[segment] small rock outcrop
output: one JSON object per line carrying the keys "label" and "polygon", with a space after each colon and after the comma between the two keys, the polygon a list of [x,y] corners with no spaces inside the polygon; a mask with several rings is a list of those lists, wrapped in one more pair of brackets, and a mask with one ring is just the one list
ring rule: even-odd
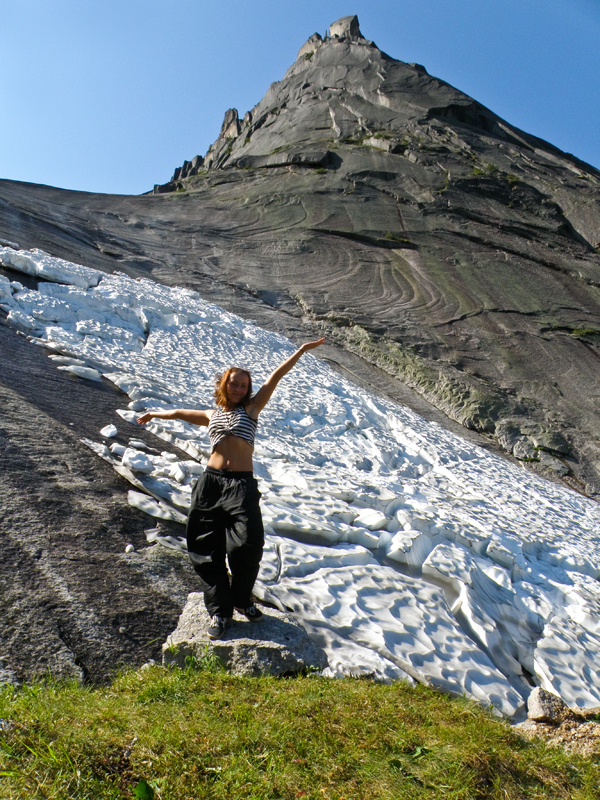
{"label": "small rock outcrop", "polygon": [[540,687],[535,687],[528,698],[528,719],[514,726],[520,734],[529,739],[537,737],[544,739],[548,744],[558,745],[569,751],[585,756],[595,756],[600,754],[600,707],[583,709],[571,709],[561,697]]}
{"label": "small rock outcrop", "polygon": [[[308,669],[323,669],[327,664],[327,659],[323,651],[313,643],[304,629],[292,616],[273,609],[267,609],[259,623],[253,623],[240,616],[229,622],[224,639],[210,642],[211,647],[229,671],[238,675],[258,675],[263,674],[280,675],[301,672]],[[200,660],[205,654],[209,641],[205,632],[211,622],[200,593],[192,592],[189,596],[176,628],[163,646],[163,664],[185,667],[190,657]]]}
{"label": "small rock outcrop", "polygon": [[298,53],[297,59],[304,57],[310,58],[318,47],[322,44],[323,40],[319,33],[316,32],[312,35],[311,35],[304,45],[300,49]]}
{"label": "small rock outcrop", "polygon": [[355,15],[340,18],[330,26],[330,38],[349,39],[360,39],[364,38],[361,33],[359,25],[358,17]]}
{"label": "small rock outcrop", "polygon": [[165,184],[155,184],[152,194],[161,194],[175,191],[181,186],[180,181],[196,176],[204,165],[204,157],[197,155],[190,161],[185,160],[181,167],[176,168],[170,181]]}
{"label": "small rock outcrop", "polygon": [[184,161],[182,167],[176,169],[171,180],[174,182],[180,179],[184,179],[196,175],[202,167],[204,163],[203,156],[197,155],[190,161]]}

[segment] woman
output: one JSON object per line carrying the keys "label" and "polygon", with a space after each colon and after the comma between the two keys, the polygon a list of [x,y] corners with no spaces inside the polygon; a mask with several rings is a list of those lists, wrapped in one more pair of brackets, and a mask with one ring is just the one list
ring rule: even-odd
{"label": "woman", "polygon": [[[176,419],[207,427],[212,449],[205,471],[194,487],[187,525],[187,542],[191,561],[202,582],[206,607],[212,621],[207,632],[210,639],[219,639],[224,635],[226,624],[236,610],[255,623],[263,616],[252,601],[251,594],[258,573],[264,545],[264,532],[259,503],[260,495],[253,473],[252,453],[259,414],[268,402],[282,377],[291,370],[305,352],[323,344],[324,338],[303,345],[274,371],[253,397],[250,372],[233,366],[217,377],[214,392],[217,408],[208,410],[179,409],[168,411],[149,411],[138,418],[138,424],[144,424],[154,418]],[[226,557],[231,571],[231,582],[227,571]]]}

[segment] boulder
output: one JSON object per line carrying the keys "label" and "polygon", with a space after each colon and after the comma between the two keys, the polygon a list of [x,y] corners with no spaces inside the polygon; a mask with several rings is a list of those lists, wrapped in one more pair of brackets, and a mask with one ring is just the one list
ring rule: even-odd
{"label": "boulder", "polygon": [[360,30],[359,25],[358,17],[356,15],[352,16],[342,17],[330,25],[330,34],[331,38],[350,39],[360,39],[364,38]]}
{"label": "boulder", "polygon": [[595,721],[600,720],[600,706],[593,707],[584,709],[578,709],[577,712],[578,716],[579,716],[585,720],[590,720]]}
{"label": "boulder", "polygon": [[327,659],[323,651],[313,643],[304,629],[293,616],[273,609],[264,609],[264,614],[260,622],[254,623],[238,616],[231,620],[226,630],[225,638],[211,642],[207,637],[206,631],[210,624],[210,618],[204,606],[202,594],[193,592],[188,595],[188,599],[175,630],[163,646],[163,664],[185,667],[190,657],[199,660],[206,655],[208,646],[218,656],[228,670],[237,675],[258,675],[262,674],[281,675],[299,672],[310,669],[323,669],[327,664]]}
{"label": "boulder", "polygon": [[568,707],[561,698],[561,697],[539,687],[535,687],[531,692],[528,699],[528,718],[536,722],[548,722],[558,724],[569,711]]}
{"label": "boulder", "polygon": [[569,467],[564,464],[561,460],[542,450],[538,452],[538,457],[540,464],[561,476],[567,476],[570,471]]}

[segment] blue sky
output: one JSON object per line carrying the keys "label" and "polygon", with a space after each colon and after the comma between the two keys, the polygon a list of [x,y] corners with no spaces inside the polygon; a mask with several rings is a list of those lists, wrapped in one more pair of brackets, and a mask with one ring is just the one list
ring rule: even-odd
{"label": "blue sky", "polygon": [[262,98],[270,83],[281,78],[308,36],[317,31],[322,34],[337,17],[357,13],[363,34],[396,59],[424,64],[430,73],[463,90],[513,124],[600,168],[600,91],[600,0],[371,0],[306,0],[302,2],[235,0],[0,0],[1,37],[0,64],[0,177],[96,192],[139,194],[169,179],[175,167],[197,154],[204,154],[219,132],[225,110],[236,106],[242,115]]}

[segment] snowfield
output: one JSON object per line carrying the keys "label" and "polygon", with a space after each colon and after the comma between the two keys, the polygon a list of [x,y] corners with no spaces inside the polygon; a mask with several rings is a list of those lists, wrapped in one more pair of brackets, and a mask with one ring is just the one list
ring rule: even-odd
{"label": "snowfield", "polygon": [[[370,395],[336,374],[308,353],[283,380],[260,418],[254,468],[260,482],[267,542],[256,594],[283,609],[291,609],[328,656],[330,676],[372,674],[380,678],[418,680],[489,703],[504,715],[518,714],[534,684],[554,692],[574,707],[600,706],[600,507],[593,501],[544,480],[460,438],[403,407]],[[0,276],[0,303],[12,324],[49,350],[58,367],[82,379],[111,381],[128,396],[128,405],[117,412],[130,423],[145,409],[188,407],[211,408],[214,374],[233,364],[251,369],[255,387],[296,348],[285,338],[261,329],[186,290],[85,268],[42,253],[0,247],[1,263],[42,279],[36,292]],[[210,450],[206,430],[178,421],[154,420],[146,428],[182,449],[181,457],[148,452],[132,430],[128,447],[112,443],[114,420],[98,419],[98,442],[85,442],[135,484],[128,501],[154,517],[184,521],[192,487]],[[183,541],[155,536],[161,544],[181,548]]]}

